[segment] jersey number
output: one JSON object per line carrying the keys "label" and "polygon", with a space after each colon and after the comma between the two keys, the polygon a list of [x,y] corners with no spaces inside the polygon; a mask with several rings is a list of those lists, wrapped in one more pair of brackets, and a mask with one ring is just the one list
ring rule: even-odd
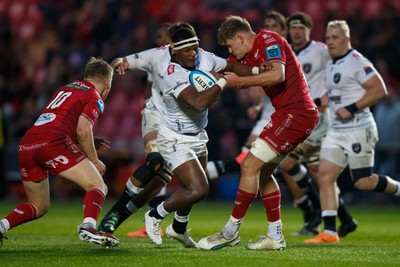
{"label": "jersey number", "polygon": [[68,164],[69,160],[65,156],[61,155],[58,156],[53,159],[46,162],[45,162],[46,164],[52,166],[50,167],[56,168],[56,166],[60,163],[66,165],[64,164]]}
{"label": "jersey number", "polygon": [[60,106],[68,97],[72,95],[72,92],[68,92],[60,91],[57,96],[53,99],[46,108],[49,109],[54,109]]}

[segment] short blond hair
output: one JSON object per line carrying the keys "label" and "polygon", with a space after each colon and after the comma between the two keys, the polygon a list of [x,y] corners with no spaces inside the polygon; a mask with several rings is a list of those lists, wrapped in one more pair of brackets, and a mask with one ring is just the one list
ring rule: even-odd
{"label": "short blond hair", "polygon": [[238,33],[251,33],[253,32],[251,27],[248,21],[244,18],[243,18],[239,16],[231,15],[226,18],[226,21],[222,24],[218,30],[218,43],[221,45],[225,45],[227,40],[234,38]]}
{"label": "short blond hair", "polygon": [[327,28],[332,27],[332,28],[336,28],[340,29],[341,33],[346,37],[350,38],[350,30],[348,25],[346,21],[344,20],[335,20],[328,22],[327,27]]}
{"label": "short blond hair", "polygon": [[99,81],[106,79],[112,78],[114,71],[112,67],[105,61],[101,58],[91,57],[88,61],[85,67],[85,73],[84,75],[85,79],[93,79]]}

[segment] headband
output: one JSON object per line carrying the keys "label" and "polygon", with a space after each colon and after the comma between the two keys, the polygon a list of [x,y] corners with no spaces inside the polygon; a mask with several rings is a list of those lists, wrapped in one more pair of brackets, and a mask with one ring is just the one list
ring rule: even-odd
{"label": "headband", "polygon": [[300,26],[304,27],[309,28],[304,21],[298,19],[296,20],[291,20],[289,23],[289,27],[294,26]]}
{"label": "headband", "polygon": [[193,45],[197,45],[199,44],[199,40],[196,35],[193,37],[177,42],[173,43],[173,50],[179,50]]}

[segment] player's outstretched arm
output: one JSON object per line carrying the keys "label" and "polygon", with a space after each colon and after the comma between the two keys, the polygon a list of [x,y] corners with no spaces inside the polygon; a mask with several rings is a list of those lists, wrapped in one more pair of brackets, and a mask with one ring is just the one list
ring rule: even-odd
{"label": "player's outstretched arm", "polygon": [[110,65],[112,66],[115,71],[121,75],[124,75],[126,70],[130,69],[129,68],[129,64],[126,58],[125,57],[123,58],[117,58],[112,61]]}
{"label": "player's outstretched arm", "polygon": [[225,77],[228,83],[228,86],[243,88],[247,88],[251,86],[270,86],[281,83],[285,81],[285,67],[282,63],[276,62],[272,62],[272,68],[268,71],[263,72],[256,75],[245,76],[240,78],[236,73],[230,72],[225,73]]}

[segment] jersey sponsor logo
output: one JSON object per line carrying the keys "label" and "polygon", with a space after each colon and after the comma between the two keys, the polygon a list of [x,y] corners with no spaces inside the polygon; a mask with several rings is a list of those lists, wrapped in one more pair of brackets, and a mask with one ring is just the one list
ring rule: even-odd
{"label": "jersey sponsor logo", "polygon": [[354,153],[359,154],[361,151],[361,144],[359,143],[356,143],[352,144],[352,149]]}
{"label": "jersey sponsor logo", "polygon": [[268,46],[266,49],[267,58],[270,60],[271,59],[277,58],[281,58],[282,57],[281,53],[281,49],[279,44],[275,44],[275,45]]}
{"label": "jersey sponsor logo", "polygon": [[28,145],[19,145],[18,151],[28,151],[38,149],[46,146],[49,144],[46,142],[42,143],[40,143]]}
{"label": "jersey sponsor logo", "polygon": [[305,63],[305,65],[304,63],[302,67],[305,74],[306,72],[307,74],[311,72],[312,67],[311,63]]}
{"label": "jersey sponsor logo", "polygon": [[365,73],[365,75],[367,75],[372,72],[373,72],[373,69],[369,66],[367,66],[363,68]]}
{"label": "jersey sponsor logo", "polygon": [[175,65],[169,65],[167,69],[167,74],[169,75],[173,73],[174,73],[175,69]]}
{"label": "jersey sponsor logo", "polygon": [[265,40],[265,44],[270,44],[268,43],[276,42],[276,39],[273,37],[271,37]]}
{"label": "jersey sponsor logo", "polygon": [[339,83],[341,78],[341,74],[339,73],[335,73],[333,79],[333,80],[335,84]]}
{"label": "jersey sponsor logo", "polygon": [[184,85],[189,84],[189,82],[187,81],[179,81],[181,82],[176,82],[176,84],[173,88],[173,90],[175,90],[181,86]]}
{"label": "jersey sponsor logo", "polygon": [[55,120],[56,116],[54,113],[43,113],[45,114],[41,114],[34,124],[36,126],[40,126],[51,122]]}
{"label": "jersey sponsor logo", "polygon": [[69,84],[65,87],[69,87],[77,89],[86,91],[90,90],[90,87],[79,81],[75,81],[75,82]]}
{"label": "jersey sponsor logo", "polygon": [[339,95],[337,96],[330,96],[329,99],[330,102],[334,102],[336,104],[340,104],[341,102],[341,96]]}
{"label": "jersey sponsor logo", "polygon": [[[97,106],[101,113],[103,113],[104,109],[104,102],[100,99],[98,99],[97,104]],[[98,117],[98,116],[99,115],[95,116]]]}

